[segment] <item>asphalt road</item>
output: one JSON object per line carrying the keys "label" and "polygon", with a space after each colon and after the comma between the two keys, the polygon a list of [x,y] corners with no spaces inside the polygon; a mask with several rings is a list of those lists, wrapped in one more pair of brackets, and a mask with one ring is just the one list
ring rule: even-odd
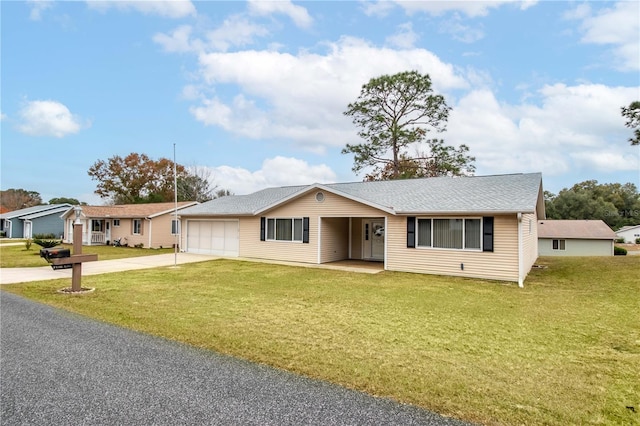
{"label": "asphalt road", "polygon": [[414,407],[374,397],[320,381],[307,379],[287,372],[198,349],[102,323],[37,303],[0,291],[0,421],[2,425],[322,425],[457,425],[464,424]]}

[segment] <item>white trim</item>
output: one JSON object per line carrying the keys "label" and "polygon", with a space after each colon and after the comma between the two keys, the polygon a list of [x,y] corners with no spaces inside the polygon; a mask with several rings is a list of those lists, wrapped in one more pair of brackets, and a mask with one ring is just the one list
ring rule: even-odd
{"label": "white trim", "polygon": [[524,263],[523,254],[522,219],[522,214],[520,211],[517,215],[517,223],[518,245],[518,286],[522,289],[524,286],[524,268],[523,261]]}
{"label": "white trim", "polygon": [[148,229],[148,233],[149,237],[148,240],[148,244],[147,248],[151,248],[152,246],[152,220],[149,218],[145,218],[145,220],[147,220],[149,224]]}
{"label": "white trim", "polygon": [[385,232],[384,237],[384,246],[383,265],[383,269],[387,271],[387,265],[388,245],[387,230],[389,229],[388,226],[388,218],[386,215],[384,218],[384,228]]}
{"label": "white trim", "polygon": [[[317,235],[318,233],[317,239],[318,237],[317,252],[317,264],[321,264],[322,243],[322,228],[321,224],[322,220],[321,221],[322,217],[318,216],[318,230]],[[309,228],[311,228],[311,226],[309,223]],[[311,219],[310,217],[309,222]]]}
{"label": "white trim", "polygon": [[[415,249],[426,250],[436,250],[474,252],[483,252],[483,238],[484,224],[483,217],[473,216],[440,217],[440,216],[427,217],[423,216],[417,216],[415,220]],[[462,248],[455,248],[435,247],[433,244],[433,220],[437,220],[442,219],[446,220],[453,219],[459,219],[463,221],[462,228]],[[467,219],[480,221],[479,237],[480,247],[478,248],[466,248],[466,221]],[[418,220],[431,220],[430,242],[430,246],[420,246],[418,240]]]}
{"label": "white trim", "polygon": [[393,209],[371,202],[353,196],[340,191],[335,190],[326,186],[319,184],[313,184],[302,189],[286,197],[257,210],[252,213],[255,216],[300,197],[314,190],[322,190],[348,199],[374,208],[385,212],[389,214],[395,215],[396,213]]}
{"label": "white trim", "polygon": [[352,259],[352,229],[353,231],[352,222],[352,217],[349,217],[348,228],[349,226],[348,237],[348,258],[351,259]]}

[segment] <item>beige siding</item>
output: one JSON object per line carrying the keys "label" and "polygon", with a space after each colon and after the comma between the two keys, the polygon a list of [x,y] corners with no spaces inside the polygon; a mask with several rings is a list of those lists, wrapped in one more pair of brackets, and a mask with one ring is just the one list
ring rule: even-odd
{"label": "beige siding", "polygon": [[522,225],[521,229],[522,233],[522,246],[523,252],[522,254],[523,258],[522,262],[523,270],[523,279],[524,279],[537,259],[538,255],[538,243],[537,224],[538,222],[536,213],[522,214]]}
{"label": "beige siding", "polygon": [[[518,257],[517,218],[515,214],[506,216],[496,216],[494,220],[494,252],[488,252],[423,248],[406,248],[406,217],[393,216],[389,218],[387,228],[387,269],[391,270],[444,275],[452,275],[512,281],[518,281]],[[460,269],[462,263],[465,269]]]}
{"label": "beige siding", "polygon": [[[177,240],[175,235],[171,234],[171,220],[173,215],[172,213],[156,217],[152,219],[151,228],[151,248],[169,247],[173,247],[173,245]],[[147,243],[144,247],[148,247]]]}
{"label": "beige siding", "polygon": [[320,262],[322,263],[348,259],[349,255],[349,218],[323,218],[321,221],[321,257]]}
{"label": "beige siding", "polygon": [[540,256],[613,256],[613,240],[609,240],[565,239],[565,250],[553,250],[552,243],[553,239],[548,239],[544,238],[539,240],[539,252]]}
{"label": "beige siding", "polygon": [[[318,226],[320,218],[330,224],[330,231],[335,232],[334,224],[341,223],[336,227],[345,229],[345,234],[348,234],[348,217],[383,217],[384,213],[376,209],[336,195],[328,192],[324,192],[324,201],[320,202],[315,200],[317,191],[313,191],[284,205],[263,213],[261,216],[269,218],[309,217],[309,243],[273,241],[260,241],[260,217],[241,218],[240,225],[240,257],[247,257],[310,263],[317,263],[336,258],[345,259],[348,255],[348,239],[347,235],[338,243],[344,245],[338,250],[335,244],[330,241],[333,234],[326,234],[324,228],[322,232],[323,245],[329,245],[323,253],[328,256],[326,260],[319,259],[319,251]],[[346,219],[338,222],[327,221],[331,217]],[[332,256],[328,255],[335,250]]]}

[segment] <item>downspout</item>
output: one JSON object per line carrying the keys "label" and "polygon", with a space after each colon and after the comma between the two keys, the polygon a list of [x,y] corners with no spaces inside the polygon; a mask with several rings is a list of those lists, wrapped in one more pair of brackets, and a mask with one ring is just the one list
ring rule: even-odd
{"label": "downspout", "polygon": [[152,238],[152,223],[151,219],[147,217],[145,220],[148,221],[149,226],[148,247],[149,248],[151,248]]}
{"label": "downspout", "polygon": [[523,289],[524,285],[524,278],[523,273],[524,269],[523,264],[524,259],[523,258],[523,249],[522,226],[522,213],[518,211],[517,215],[518,231],[517,229],[518,237],[518,286]]}

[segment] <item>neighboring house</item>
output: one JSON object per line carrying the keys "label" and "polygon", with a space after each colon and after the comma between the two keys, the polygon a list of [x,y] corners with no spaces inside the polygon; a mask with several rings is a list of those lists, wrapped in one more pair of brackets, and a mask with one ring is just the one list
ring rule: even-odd
{"label": "neighboring house", "polygon": [[64,222],[60,219],[60,214],[68,209],[72,205],[68,204],[54,204],[52,205],[40,205],[0,214],[0,230],[3,231],[7,238],[31,238],[35,235],[40,234],[52,234],[58,237],[62,236],[64,228]]}
{"label": "neighboring house", "polygon": [[614,256],[614,241],[617,235],[601,220],[540,220],[538,224],[539,256]]}
{"label": "neighboring house", "polygon": [[180,215],[183,224],[182,247],[188,252],[317,264],[350,259],[381,261],[385,270],[461,276],[512,281],[522,284],[538,255],[537,219],[545,217],[541,174],[535,173],[477,177],[444,177],[388,181],[324,184],[270,188],[247,195],[226,196],[183,210]]}
{"label": "neighboring house", "polygon": [[[177,236],[180,230],[179,222],[175,220],[175,203],[159,203],[101,206],[81,206],[80,220],[83,225],[82,245],[103,245],[112,243],[116,239],[122,238],[122,243],[126,241],[129,246],[142,245],[149,248],[171,247],[178,241]],[[74,207],[66,210],[62,217],[65,223],[64,242],[73,242],[73,227],[76,217]],[[179,210],[199,204],[197,202],[180,202],[176,205]]]}
{"label": "neighboring house", "polygon": [[625,243],[629,243],[634,244],[639,237],[640,239],[640,225],[636,225],[632,226],[626,226],[622,228],[615,232],[618,238],[624,238]]}

